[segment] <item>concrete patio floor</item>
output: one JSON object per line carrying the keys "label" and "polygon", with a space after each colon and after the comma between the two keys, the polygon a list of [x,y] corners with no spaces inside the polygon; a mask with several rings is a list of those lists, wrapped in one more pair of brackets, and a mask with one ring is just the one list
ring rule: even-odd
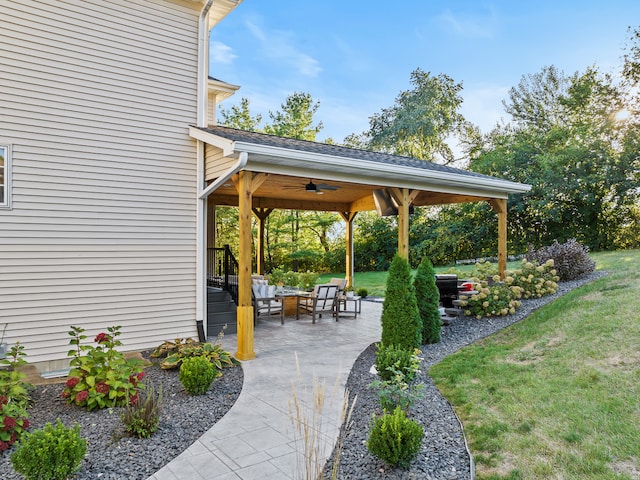
{"label": "concrete patio floor", "polygon": [[[331,453],[339,432],[345,384],[353,363],[362,351],[372,343],[380,340],[381,329],[380,320],[382,304],[373,302],[362,302],[362,313],[355,318],[351,316],[340,317],[339,323],[326,314],[313,325],[310,316],[286,317],[282,326],[278,316],[267,319],[261,317],[255,330],[255,345],[256,359],[243,362],[244,384],[239,398],[227,414],[189,448],[152,476],[148,480],[232,480],[243,479],[284,480],[304,478],[304,449],[300,434],[292,419],[294,389],[305,419],[320,432],[322,450],[320,456],[326,459]],[[325,386],[325,400],[321,415],[317,415],[313,421],[313,384]],[[222,347],[233,353],[237,348],[237,335],[225,335]]]}

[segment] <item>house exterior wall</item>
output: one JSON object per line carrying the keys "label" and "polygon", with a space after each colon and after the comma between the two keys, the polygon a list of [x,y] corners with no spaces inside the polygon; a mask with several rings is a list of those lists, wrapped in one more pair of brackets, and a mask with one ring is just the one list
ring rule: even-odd
{"label": "house exterior wall", "polygon": [[90,336],[120,324],[125,351],[152,347],[167,339],[197,335],[195,326],[196,174],[196,143],[188,134],[188,125],[196,123],[197,93],[197,46],[200,3],[159,0],[16,0],[0,2],[2,29],[0,37],[0,145],[12,146],[11,209],[0,209],[0,329],[7,323],[5,342],[22,342],[29,360],[43,370],[65,368],[70,325],[82,326]]}

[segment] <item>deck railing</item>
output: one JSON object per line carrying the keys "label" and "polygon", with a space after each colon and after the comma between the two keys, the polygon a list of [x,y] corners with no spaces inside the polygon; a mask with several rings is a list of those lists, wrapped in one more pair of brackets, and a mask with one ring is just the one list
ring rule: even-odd
{"label": "deck railing", "polygon": [[233,300],[237,306],[238,300],[238,277],[239,267],[238,263],[230,249],[229,245],[219,248],[207,248],[207,285],[220,288],[229,292]]}

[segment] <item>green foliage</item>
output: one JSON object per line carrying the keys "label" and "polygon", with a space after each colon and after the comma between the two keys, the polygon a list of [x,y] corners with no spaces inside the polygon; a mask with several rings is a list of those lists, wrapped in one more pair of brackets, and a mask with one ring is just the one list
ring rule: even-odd
{"label": "green foliage", "polygon": [[408,383],[404,380],[404,376],[401,372],[392,370],[390,371],[395,375],[389,380],[375,380],[369,386],[377,390],[378,399],[382,408],[387,411],[391,411],[398,407],[406,411],[417,401],[423,397],[422,391],[425,386],[421,383]]}
{"label": "green foliage", "polygon": [[5,451],[18,440],[29,427],[28,413],[27,409],[30,403],[29,390],[32,386],[26,382],[27,376],[16,368],[26,363],[25,359],[24,346],[17,341],[10,350],[8,357],[0,360],[0,364],[7,367],[0,369],[0,427],[0,451]]}
{"label": "green foliage", "polygon": [[520,296],[526,299],[533,298],[537,298],[555,293],[557,289],[557,285],[558,277],[554,268],[554,259],[550,259],[539,266],[537,261],[529,261],[522,259],[521,268],[512,272],[507,271],[504,283],[510,287],[519,287],[520,291]]}
{"label": "green foliage", "polygon": [[519,287],[511,287],[500,283],[489,286],[484,282],[476,294],[470,296],[460,295],[461,305],[464,309],[465,316],[474,316],[479,319],[485,317],[503,316],[514,313],[522,303],[516,299],[521,297],[521,291]]}
{"label": "green foliage", "polygon": [[187,392],[192,395],[203,395],[209,388],[215,379],[222,374],[206,357],[196,356],[184,359],[180,368],[179,375],[179,379]]}
{"label": "green foliage", "polygon": [[471,160],[470,169],[479,173],[493,175],[533,185],[527,194],[509,196],[508,213],[512,248],[524,252],[528,245],[548,245],[556,238],[560,243],[574,237],[592,249],[610,249],[618,247],[621,232],[633,219],[633,206],[638,204],[640,192],[636,187],[640,179],[640,159],[637,154],[640,143],[640,124],[636,113],[626,122],[614,122],[615,114],[626,104],[631,104],[624,91],[607,75],[602,75],[594,67],[567,77],[553,67],[545,67],[540,73],[524,77],[518,86],[512,89],[506,108],[513,118],[511,123],[491,132],[477,157]]}
{"label": "green foliage", "polygon": [[91,410],[98,408],[121,406],[137,399],[137,393],[139,382],[143,377],[142,362],[134,359],[125,359],[123,354],[115,349],[123,343],[116,338],[120,335],[120,326],[108,327],[108,333],[99,333],[94,340],[97,346],[89,345],[82,345],[82,341],[88,337],[83,334],[84,328],[72,326],[69,334],[72,338],[69,343],[76,347],[67,353],[74,358],[70,362],[71,367],[62,395],[67,401]]}
{"label": "green foliage", "polygon": [[274,113],[270,111],[269,113],[272,123],[266,125],[264,131],[266,133],[278,136],[304,140],[315,141],[317,135],[323,127],[321,122],[314,126],[313,116],[317,111],[320,105],[318,101],[314,103],[310,93],[297,92],[289,95],[281,106],[282,110]]}
{"label": "green foliage", "polygon": [[131,402],[126,406],[121,416],[122,421],[126,431],[129,435],[139,438],[149,438],[157,429],[159,424],[162,404],[162,386],[158,390],[151,384],[146,384],[145,389],[140,393],[136,402]]}
{"label": "green foliage", "polygon": [[65,480],[78,470],[87,448],[86,442],[80,435],[80,427],[77,423],[71,428],[66,428],[58,418],[55,427],[48,422],[42,430],[38,430],[26,435],[21,441],[16,451],[11,454],[10,459],[15,470],[23,475],[28,480]]}
{"label": "green foliage", "polygon": [[438,343],[441,338],[441,318],[438,306],[439,304],[439,292],[435,282],[435,272],[429,259],[425,257],[419,265],[414,278],[414,286],[416,299],[422,323],[422,343],[427,344]]}
{"label": "green foliage", "polygon": [[398,240],[397,237],[397,229],[394,224],[394,219],[391,217],[378,217],[375,213],[363,212],[356,217],[354,221],[356,228],[357,235],[354,235],[354,249],[355,253],[354,258],[355,263],[354,267],[356,271],[385,271],[389,269],[391,260],[397,251]]}
{"label": "green foliage", "polygon": [[430,161],[436,159],[444,163],[448,163],[454,160],[453,153],[447,143],[447,139],[453,134],[459,134],[465,129],[466,123],[459,110],[463,100],[460,94],[462,83],[454,83],[453,79],[444,74],[434,76],[418,68],[410,74],[410,81],[414,88],[408,91],[403,91],[396,97],[395,104],[370,117],[370,128],[368,132],[368,145],[370,149],[392,153]]}
{"label": "green foliage", "polygon": [[368,292],[366,288],[358,288],[356,294],[362,298],[366,298],[368,296]]}
{"label": "green foliage", "polygon": [[546,263],[548,260],[552,260],[558,276],[561,281],[565,281],[577,279],[583,275],[593,272],[595,268],[595,263],[589,256],[589,249],[581,244],[575,239],[570,239],[562,245],[555,240],[551,245],[535,250],[531,247],[528,252],[526,258],[531,261],[535,261],[542,265]]}
{"label": "green foliage", "polygon": [[383,409],[390,411],[398,407],[408,410],[421,396],[423,384],[412,384],[420,368],[421,360],[418,356],[421,352],[417,349],[410,351],[394,345],[386,347],[379,342],[376,353],[376,369],[381,380],[377,380],[371,383],[369,387],[377,389],[378,398]]}
{"label": "green foliage", "polygon": [[422,324],[416,301],[411,279],[411,274],[407,260],[397,254],[393,260],[388,274],[386,291],[381,320],[382,324],[382,343],[386,346],[397,346],[409,350],[420,347]]}
{"label": "green foliage", "polygon": [[403,348],[395,345],[386,346],[382,343],[378,343],[376,353],[376,369],[381,379],[386,380],[390,380],[396,376],[396,372],[400,372],[404,376],[404,380],[408,382],[412,381],[419,370],[421,359],[417,356],[421,353],[419,349],[409,350]]}
{"label": "green foliage", "polygon": [[220,107],[220,125],[234,128],[246,131],[260,132],[260,128],[259,127],[262,121],[262,117],[259,113],[255,117],[251,115],[249,103],[249,99],[242,97],[240,101],[240,105],[234,105],[228,110]]}
{"label": "green foliage", "polygon": [[188,358],[195,357],[201,357],[205,358],[220,370],[226,367],[233,367],[239,363],[229,352],[223,350],[221,344],[213,344],[209,342],[199,342],[191,338],[183,339],[179,338],[172,341],[165,341],[152,352],[151,357],[154,358],[167,357],[161,364],[161,369],[171,369],[180,367],[183,361]]}
{"label": "green foliage", "polygon": [[415,421],[407,418],[405,412],[398,406],[391,415],[386,413],[380,417],[374,419],[367,445],[368,450],[374,455],[392,466],[408,467],[419,452],[424,434],[422,427]]}

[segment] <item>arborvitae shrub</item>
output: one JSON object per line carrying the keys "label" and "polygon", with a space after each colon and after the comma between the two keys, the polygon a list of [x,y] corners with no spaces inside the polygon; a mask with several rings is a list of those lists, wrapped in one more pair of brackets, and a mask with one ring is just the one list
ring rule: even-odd
{"label": "arborvitae shrub", "polygon": [[414,286],[417,303],[422,323],[422,344],[438,343],[441,339],[441,319],[439,309],[439,292],[435,282],[435,272],[430,261],[425,256],[418,267],[414,280]]}
{"label": "arborvitae shrub", "polygon": [[179,373],[179,379],[187,392],[192,395],[202,395],[208,390],[216,377],[220,374],[214,364],[204,357],[193,357],[185,359],[182,363]]}
{"label": "arborvitae shrub", "polygon": [[382,343],[386,346],[396,345],[410,351],[421,346],[421,336],[422,324],[412,283],[410,269],[407,260],[396,254],[391,264],[388,276],[381,320],[382,324]]}
{"label": "arborvitae shrub", "polygon": [[58,418],[55,427],[48,422],[42,430],[36,430],[25,435],[21,441],[16,451],[11,454],[10,459],[15,470],[23,475],[26,480],[65,480],[78,470],[86,452],[86,441],[80,437],[80,427],[77,423],[71,428],[66,428]]}
{"label": "arborvitae shrub", "polygon": [[535,260],[541,265],[551,258],[554,262],[554,267],[561,282],[576,279],[595,270],[595,262],[588,257],[589,248],[581,244],[575,239],[569,239],[566,243],[560,244],[555,239],[552,245],[535,250],[530,246],[526,258],[531,261]]}
{"label": "arborvitae shrub", "polygon": [[374,455],[392,466],[408,467],[419,451],[424,434],[422,427],[416,422],[407,418],[405,412],[398,406],[391,415],[387,413],[375,420],[367,443],[368,450]]}
{"label": "arborvitae shrub", "polygon": [[386,346],[381,343],[377,344],[376,359],[376,368],[379,377],[383,380],[390,380],[396,375],[394,371],[401,372],[404,376],[404,380],[408,383],[412,381],[419,370],[420,364],[420,360],[415,351],[407,350],[404,348],[394,345]]}

